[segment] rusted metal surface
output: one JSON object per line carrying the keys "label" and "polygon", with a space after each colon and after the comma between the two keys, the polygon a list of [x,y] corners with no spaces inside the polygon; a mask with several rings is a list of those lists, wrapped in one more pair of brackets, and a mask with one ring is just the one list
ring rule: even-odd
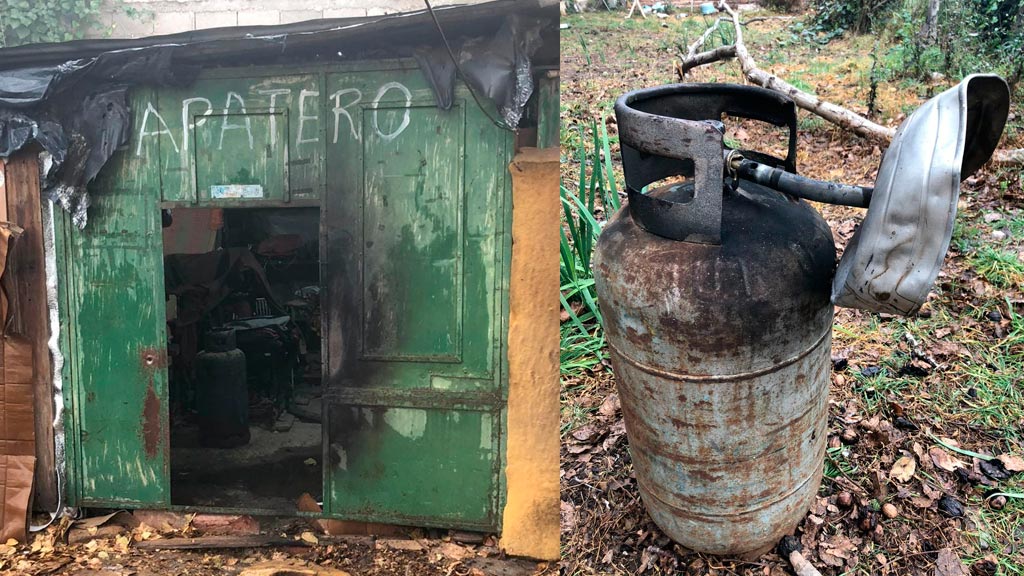
{"label": "rusted metal surface", "polygon": [[[683,242],[648,233],[630,216],[628,206],[615,215],[600,237],[595,258],[595,275],[639,488],[651,517],[671,538],[691,549],[717,554],[747,554],[769,549],[804,516],[820,484],[824,454],[832,312],[829,295],[836,254],[829,227],[808,204],[759,185],[742,183],[738,191],[714,190],[722,197],[720,245]],[[684,184],[668,185],[649,193],[652,203],[667,202],[684,205],[694,194],[692,180]],[[680,164],[665,161],[655,178],[680,174]]]}
{"label": "rusted metal surface", "polygon": [[[641,228],[663,237],[692,242],[715,244],[720,243],[722,202],[721,186],[724,169],[722,115],[756,119],[790,129],[787,159],[782,160],[752,151],[743,151],[750,156],[795,173],[796,145],[796,107],[789,98],[761,88],[718,84],[676,84],[634,91],[619,97],[615,106],[622,146],[623,166],[631,213]],[[641,194],[642,187],[669,176],[685,176],[694,179],[693,194],[676,202]]]}
{"label": "rusted metal surface", "polygon": [[143,377],[147,384],[143,407],[140,430],[145,454],[150,459],[156,458],[159,454],[162,443],[165,437],[164,416],[161,399],[157,394],[154,385],[154,379],[159,373],[167,368],[167,355],[165,349],[145,347],[139,352],[139,364]]}
{"label": "rusted metal surface", "polygon": [[622,210],[602,233],[596,260],[597,283],[641,496],[656,523],[673,539],[694,550],[723,554],[743,554],[771,546],[804,515],[819,485],[824,452],[832,310],[828,298],[835,253],[828,227],[807,204],[786,199],[780,194],[751,184],[744,194],[725,197],[721,247],[673,241],[645,233]]}
{"label": "rusted metal surface", "polygon": [[141,430],[145,454],[149,458],[155,458],[158,454],[162,435],[161,416],[161,404],[151,383],[147,388],[143,409]]}

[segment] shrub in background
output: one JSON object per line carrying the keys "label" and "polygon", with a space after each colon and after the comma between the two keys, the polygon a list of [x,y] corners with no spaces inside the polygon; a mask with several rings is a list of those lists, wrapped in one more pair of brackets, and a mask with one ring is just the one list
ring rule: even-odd
{"label": "shrub in background", "polygon": [[890,78],[926,79],[933,74],[940,73],[955,79],[973,72],[993,72],[1001,74],[1014,86],[1024,77],[1024,0],[941,0],[935,29],[930,34],[925,30],[928,8],[928,0],[812,0],[815,13],[811,20],[811,28],[817,41],[825,43],[846,33],[864,34],[869,33],[886,37],[891,48],[884,55],[881,75]]}

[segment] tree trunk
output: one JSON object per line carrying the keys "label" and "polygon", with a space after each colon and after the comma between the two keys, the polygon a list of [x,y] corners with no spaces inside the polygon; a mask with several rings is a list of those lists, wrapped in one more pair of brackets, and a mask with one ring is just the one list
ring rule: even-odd
{"label": "tree trunk", "polygon": [[926,16],[921,32],[921,36],[925,39],[928,45],[934,45],[937,39],[938,29],[938,16],[941,6],[941,0],[928,0]]}

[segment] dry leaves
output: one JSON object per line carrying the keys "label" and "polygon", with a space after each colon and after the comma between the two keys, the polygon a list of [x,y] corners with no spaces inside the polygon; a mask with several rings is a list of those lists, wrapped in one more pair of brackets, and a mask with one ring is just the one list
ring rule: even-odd
{"label": "dry leaves", "polygon": [[818,554],[821,561],[830,566],[839,567],[847,566],[851,568],[856,566],[858,557],[857,551],[860,540],[859,538],[853,539],[841,534],[837,534],[819,544]]}
{"label": "dry leaves", "polygon": [[607,396],[601,405],[598,410],[599,414],[607,418],[613,418],[621,409],[621,404],[618,396],[615,392]]}
{"label": "dry leaves", "polygon": [[913,476],[916,470],[916,460],[911,456],[903,456],[895,462],[890,472],[889,477],[903,483],[908,482]]}
{"label": "dry leaves", "polygon": [[938,446],[934,446],[929,449],[928,453],[933,464],[938,468],[949,472],[953,472],[958,468],[964,468],[968,467],[966,463],[952,456],[942,448]]}
{"label": "dry leaves", "polygon": [[996,457],[1002,464],[1005,469],[1010,472],[1024,472],[1024,458],[1009,454],[1002,454]]}
{"label": "dry leaves", "polygon": [[968,576],[968,572],[961,561],[959,557],[948,548],[944,548],[938,552],[935,568],[933,576]]}

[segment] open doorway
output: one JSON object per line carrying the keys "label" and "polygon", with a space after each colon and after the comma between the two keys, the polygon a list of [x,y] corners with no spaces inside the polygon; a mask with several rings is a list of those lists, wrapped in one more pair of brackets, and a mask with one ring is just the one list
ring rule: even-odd
{"label": "open doorway", "polygon": [[163,242],[169,367],[171,500],[173,505],[226,508],[242,508],[294,512],[301,496],[307,493],[319,502],[322,497],[321,366],[319,208],[189,208],[163,211]]}

